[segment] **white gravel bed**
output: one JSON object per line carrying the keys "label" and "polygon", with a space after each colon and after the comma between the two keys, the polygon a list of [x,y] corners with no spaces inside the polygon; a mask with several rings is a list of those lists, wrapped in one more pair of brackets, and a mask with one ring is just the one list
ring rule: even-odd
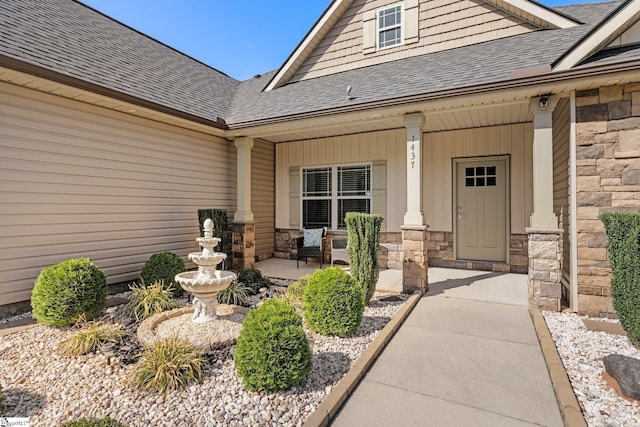
{"label": "white gravel bed", "polygon": [[69,420],[87,417],[111,417],[129,426],[300,426],[317,407],[405,302],[405,295],[399,302],[383,302],[378,300],[383,294],[376,294],[370,304],[366,307],[362,324],[352,336],[347,338],[325,337],[306,330],[313,352],[313,368],[309,375],[297,388],[273,394],[256,393],[245,390],[237,376],[229,347],[211,353],[207,356],[208,362],[202,381],[183,390],[161,394],[133,389],[129,378],[135,366],[113,362],[108,366],[106,356],[98,354],[75,357],[61,356],[56,350],[58,343],[73,333],[73,329],[57,329],[39,325],[28,330],[0,338],[0,383],[3,389],[9,417],[29,417],[31,426],[53,426]]}
{"label": "white gravel bed", "polygon": [[605,356],[612,354],[620,354],[640,359],[640,351],[631,344],[627,337],[600,332],[589,331],[582,321],[583,317],[571,313],[545,312],[543,314],[556,346],[589,426],[594,427],[640,426],[640,405],[636,402],[631,402],[619,396],[613,388],[603,379],[602,375],[605,371],[603,360]]}

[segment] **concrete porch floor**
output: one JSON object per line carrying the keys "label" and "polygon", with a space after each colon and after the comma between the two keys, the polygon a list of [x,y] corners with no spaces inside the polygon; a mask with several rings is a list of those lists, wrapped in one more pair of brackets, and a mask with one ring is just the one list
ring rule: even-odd
{"label": "concrete porch floor", "polygon": [[[488,301],[498,303],[527,306],[527,275],[517,274],[429,267],[428,272],[428,278],[430,289],[429,295],[441,294],[446,297],[460,297],[469,298],[480,301]],[[272,258],[256,263],[256,269],[261,271],[263,275],[273,278],[295,280],[304,275],[311,274],[320,267],[320,263],[310,261],[306,264],[301,259],[299,270],[296,266],[296,260]],[[381,269],[376,290],[383,292],[402,293],[402,270]],[[348,271],[349,265],[336,265]],[[330,267],[330,264],[323,264],[322,268]]]}

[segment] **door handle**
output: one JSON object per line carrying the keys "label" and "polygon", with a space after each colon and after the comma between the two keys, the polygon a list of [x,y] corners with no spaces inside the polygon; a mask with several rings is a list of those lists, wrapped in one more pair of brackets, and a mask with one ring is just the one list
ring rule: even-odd
{"label": "door handle", "polygon": [[462,218],[462,207],[457,207],[457,215],[458,219]]}

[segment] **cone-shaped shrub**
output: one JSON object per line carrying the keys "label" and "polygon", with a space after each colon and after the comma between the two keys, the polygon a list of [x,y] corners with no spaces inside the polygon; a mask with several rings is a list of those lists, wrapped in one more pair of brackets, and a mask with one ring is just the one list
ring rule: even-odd
{"label": "cone-shaped shrub", "polygon": [[142,268],[140,275],[140,280],[142,284],[152,284],[156,282],[162,282],[166,288],[171,287],[174,297],[181,296],[184,291],[180,284],[175,281],[175,276],[180,273],[187,271],[185,263],[182,258],[175,254],[170,252],[163,252],[152,255]]}
{"label": "cone-shaped shrub", "polygon": [[40,323],[52,326],[69,326],[74,324],[82,314],[86,320],[92,320],[104,309],[108,292],[106,276],[98,267],[86,258],[78,259],[71,259],[42,270],[35,283],[31,300],[33,317]]}
{"label": "cone-shaped shrub", "polygon": [[271,299],[266,301],[259,307],[249,312],[243,324],[241,332],[237,340],[235,352],[235,362],[238,375],[243,379],[244,386],[250,390],[272,392],[286,389],[299,383],[308,373],[311,369],[311,352],[309,343],[302,327],[302,321],[300,315],[290,305],[279,299]]}
{"label": "cone-shaped shrub", "polygon": [[304,293],[302,307],[305,321],[309,329],[324,335],[336,335],[342,337],[352,334],[361,323],[364,309],[363,290],[352,277],[339,267],[334,267],[323,270],[317,270],[309,279]]}
{"label": "cone-shaped shrub", "polygon": [[619,317],[621,325],[627,333],[629,339],[636,347],[640,347],[640,214],[616,212],[607,212],[600,216],[605,226],[608,239],[607,249],[612,270],[611,291],[614,307]]}
{"label": "cone-shaped shrub", "polygon": [[347,227],[349,243],[348,244],[348,252],[351,274],[355,279],[364,289],[364,303],[366,304],[372,299],[379,276],[378,253],[380,241],[380,231],[382,223],[384,220],[383,216],[376,214],[371,214],[348,212],[345,217]]}

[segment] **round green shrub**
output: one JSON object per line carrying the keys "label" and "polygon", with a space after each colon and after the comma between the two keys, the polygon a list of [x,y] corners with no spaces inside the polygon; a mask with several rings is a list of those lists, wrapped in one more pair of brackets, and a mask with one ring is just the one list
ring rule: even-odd
{"label": "round green shrub", "polygon": [[104,309],[108,292],[106,276],[98,267],[86,258],[71,259],[42,270],[35,283],[31,299],[32,313],[37,322],[52,326],[66,326],[73,325],[83,314],[86,320],[94,319]]}
{"label": "round green shrub", "polygon": [[244,269],[237,272],[237,281],[242,283],[251,290],[252,294],[257,294],[260,288],[265,287],[269,287],[271,283],[268,279],[264,277],[260,271],[255,269]]}
{"label": "round green shrub", "polygon": [[184,291],[180,284],[175,281],[175,276],[180,273],[187,271],[185,263],[182,258],[175,254],[170,252],[163,252],[152,255],[144,265],[140,274],[140,280],[142,283],[151,284],[158,281],[162,282],[166,288],[172,287],[173,295],[177,297],[182,295]]}
{"label": "round green shrub", "polygon": [[119,422],[109,417],[105,418],[85,418],[67,422],[61,425],[60,427],[126,427],[126,425]]}
{"label": "round green shrub", "polygon": [[235,351],[235,362],[238,375],[243,378],[244,385],[248,390],[272,392],[286,389],[299,383],[308,373],[311,369],[311,352],[309,343],[302,327],[302,321],[300,316],[290,305],[279,299],[270,299],[247,315],[238,338]]}
{"label": "round green shrub", "polygon": [[353,333],[361,323],[364,310],[364,300],[362,287],[340,267],[333,267],[322,270],[317,270],[311,277],[304,292],[302,308],[306,324],[312,330],[324,335],[334,335],[345,337]]}

